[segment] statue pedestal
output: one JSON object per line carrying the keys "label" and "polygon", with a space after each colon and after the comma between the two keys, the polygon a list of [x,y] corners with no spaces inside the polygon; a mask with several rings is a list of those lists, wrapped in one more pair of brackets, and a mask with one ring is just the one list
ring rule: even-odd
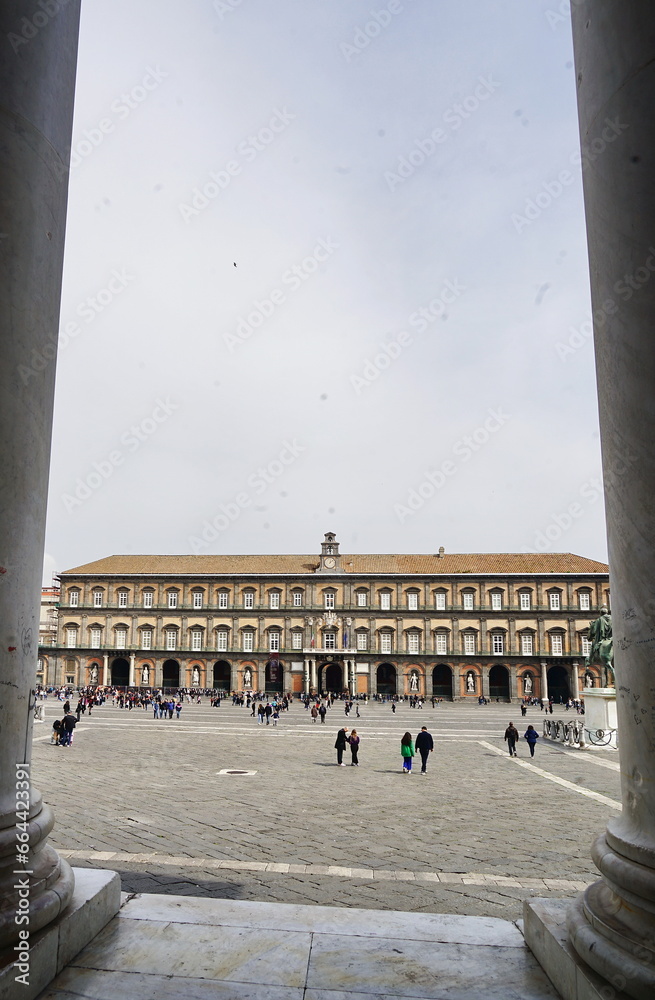
{"label": "statue pedestal", "polygon": [[617,749],[617,721],[616,688],[589,688],[584,690],[584,702],[585,714],[583,718],[589,741],[592,745],[604,745]]}

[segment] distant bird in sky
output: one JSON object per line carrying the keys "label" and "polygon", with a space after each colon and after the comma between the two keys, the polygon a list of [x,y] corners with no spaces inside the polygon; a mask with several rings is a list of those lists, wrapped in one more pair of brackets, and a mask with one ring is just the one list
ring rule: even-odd
{"label": "distant bird in sky", "polygon": [[237,265],[236,262],[233,262],[233,265],[236,269]]}

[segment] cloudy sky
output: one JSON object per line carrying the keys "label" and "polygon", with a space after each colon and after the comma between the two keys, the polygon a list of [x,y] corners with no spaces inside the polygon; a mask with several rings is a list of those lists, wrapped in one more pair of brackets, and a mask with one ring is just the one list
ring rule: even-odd
{"label": "cloudy sky", "polygon": [[382,0],[123,0],[83,0],[48,521],[46,575],[113,553],[317,552],[324,531],[336,530],[345,552],[571,551],[603,560],[606,556],[597,414],[571,33],[560,0]]}

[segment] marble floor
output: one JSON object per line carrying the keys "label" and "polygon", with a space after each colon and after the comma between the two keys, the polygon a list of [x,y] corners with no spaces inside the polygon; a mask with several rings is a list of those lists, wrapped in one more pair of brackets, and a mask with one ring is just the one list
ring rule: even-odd
{"label": "marble floor", "polygon": [[429,998],[433,1000],[558,1000],[558,995],[527,948],[516,924],[498,918],[401,912],[145,894],[126,896],[118,914],[42,993],[38,1000],[179,1000],[386,1000],[390,998]]}

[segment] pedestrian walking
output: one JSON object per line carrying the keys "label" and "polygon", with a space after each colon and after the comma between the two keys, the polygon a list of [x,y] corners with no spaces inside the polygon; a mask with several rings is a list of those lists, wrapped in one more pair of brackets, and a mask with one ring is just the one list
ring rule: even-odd
{"label": "pedestrian walking", "polygon": [[319,714],[321,722],[321,724],[325,724],[325,718],[327,710],[325,704],[321,704],[319,710]]}
{"label": "pedestrian walking", "polygon": [[414,746],[411,734],[406,731],[401,740],[401,755],[403,759],[403,772],[411,775],[412,769],[412,759],[415,754]]}
{"label": "pedestrian walking", "polygon": [[278,721],[279,717],[279,708],[276,704],[273,710],[272,718],[273,726],[277,726]]}
{"label": "pedestrian walking", "polygon": [[433,752],[434,746],[433,738],[428,731],[426,726],[423,726],[415,741],[415,746],[421,757],[422,764],[420,773],[427,776],[427,761],[430,753]]}
{"label": "pedestrian walking", "polygon": [[504,740],[507,741],[509,753],[510,756],[517,756],[516,749],[516,743],[519,738],[519,733],[515,726],[510,722],[504,734]]}
{"label": "pedestrian walking", "polygon": [[350,746],[351,754],[351,766],[358,766],[358,752],[360,743],[360,739],[355,728],[351,732],[350,736],[347,737],[347,741]]}
{"label": "pedestrian walking", "polygon": [[536,731],[532,725],[529,725],[524,735],[524,739],[528,742],[531,757],[535,757],[534,756],[535,745],[539,737],[538,733]]}
{"label": "pedestrian walking", "polygon": [[392,711],[395,715],[396,709],[396,704],[394,703],[392,703]]}
{"label": "pedestrian walking", "polygon": [[338,732],[334,747],[337,751],[337,766],[346,766],[343,762],[343,754],[347,744],[347,736],[348,730],[345,728],[341,728]]}
{"label": "pedestrian walking", "polygon": [[310,713],[312,720],[312,721],[315,725],[318,715],[318,710],[315,704],[313,704]]}

